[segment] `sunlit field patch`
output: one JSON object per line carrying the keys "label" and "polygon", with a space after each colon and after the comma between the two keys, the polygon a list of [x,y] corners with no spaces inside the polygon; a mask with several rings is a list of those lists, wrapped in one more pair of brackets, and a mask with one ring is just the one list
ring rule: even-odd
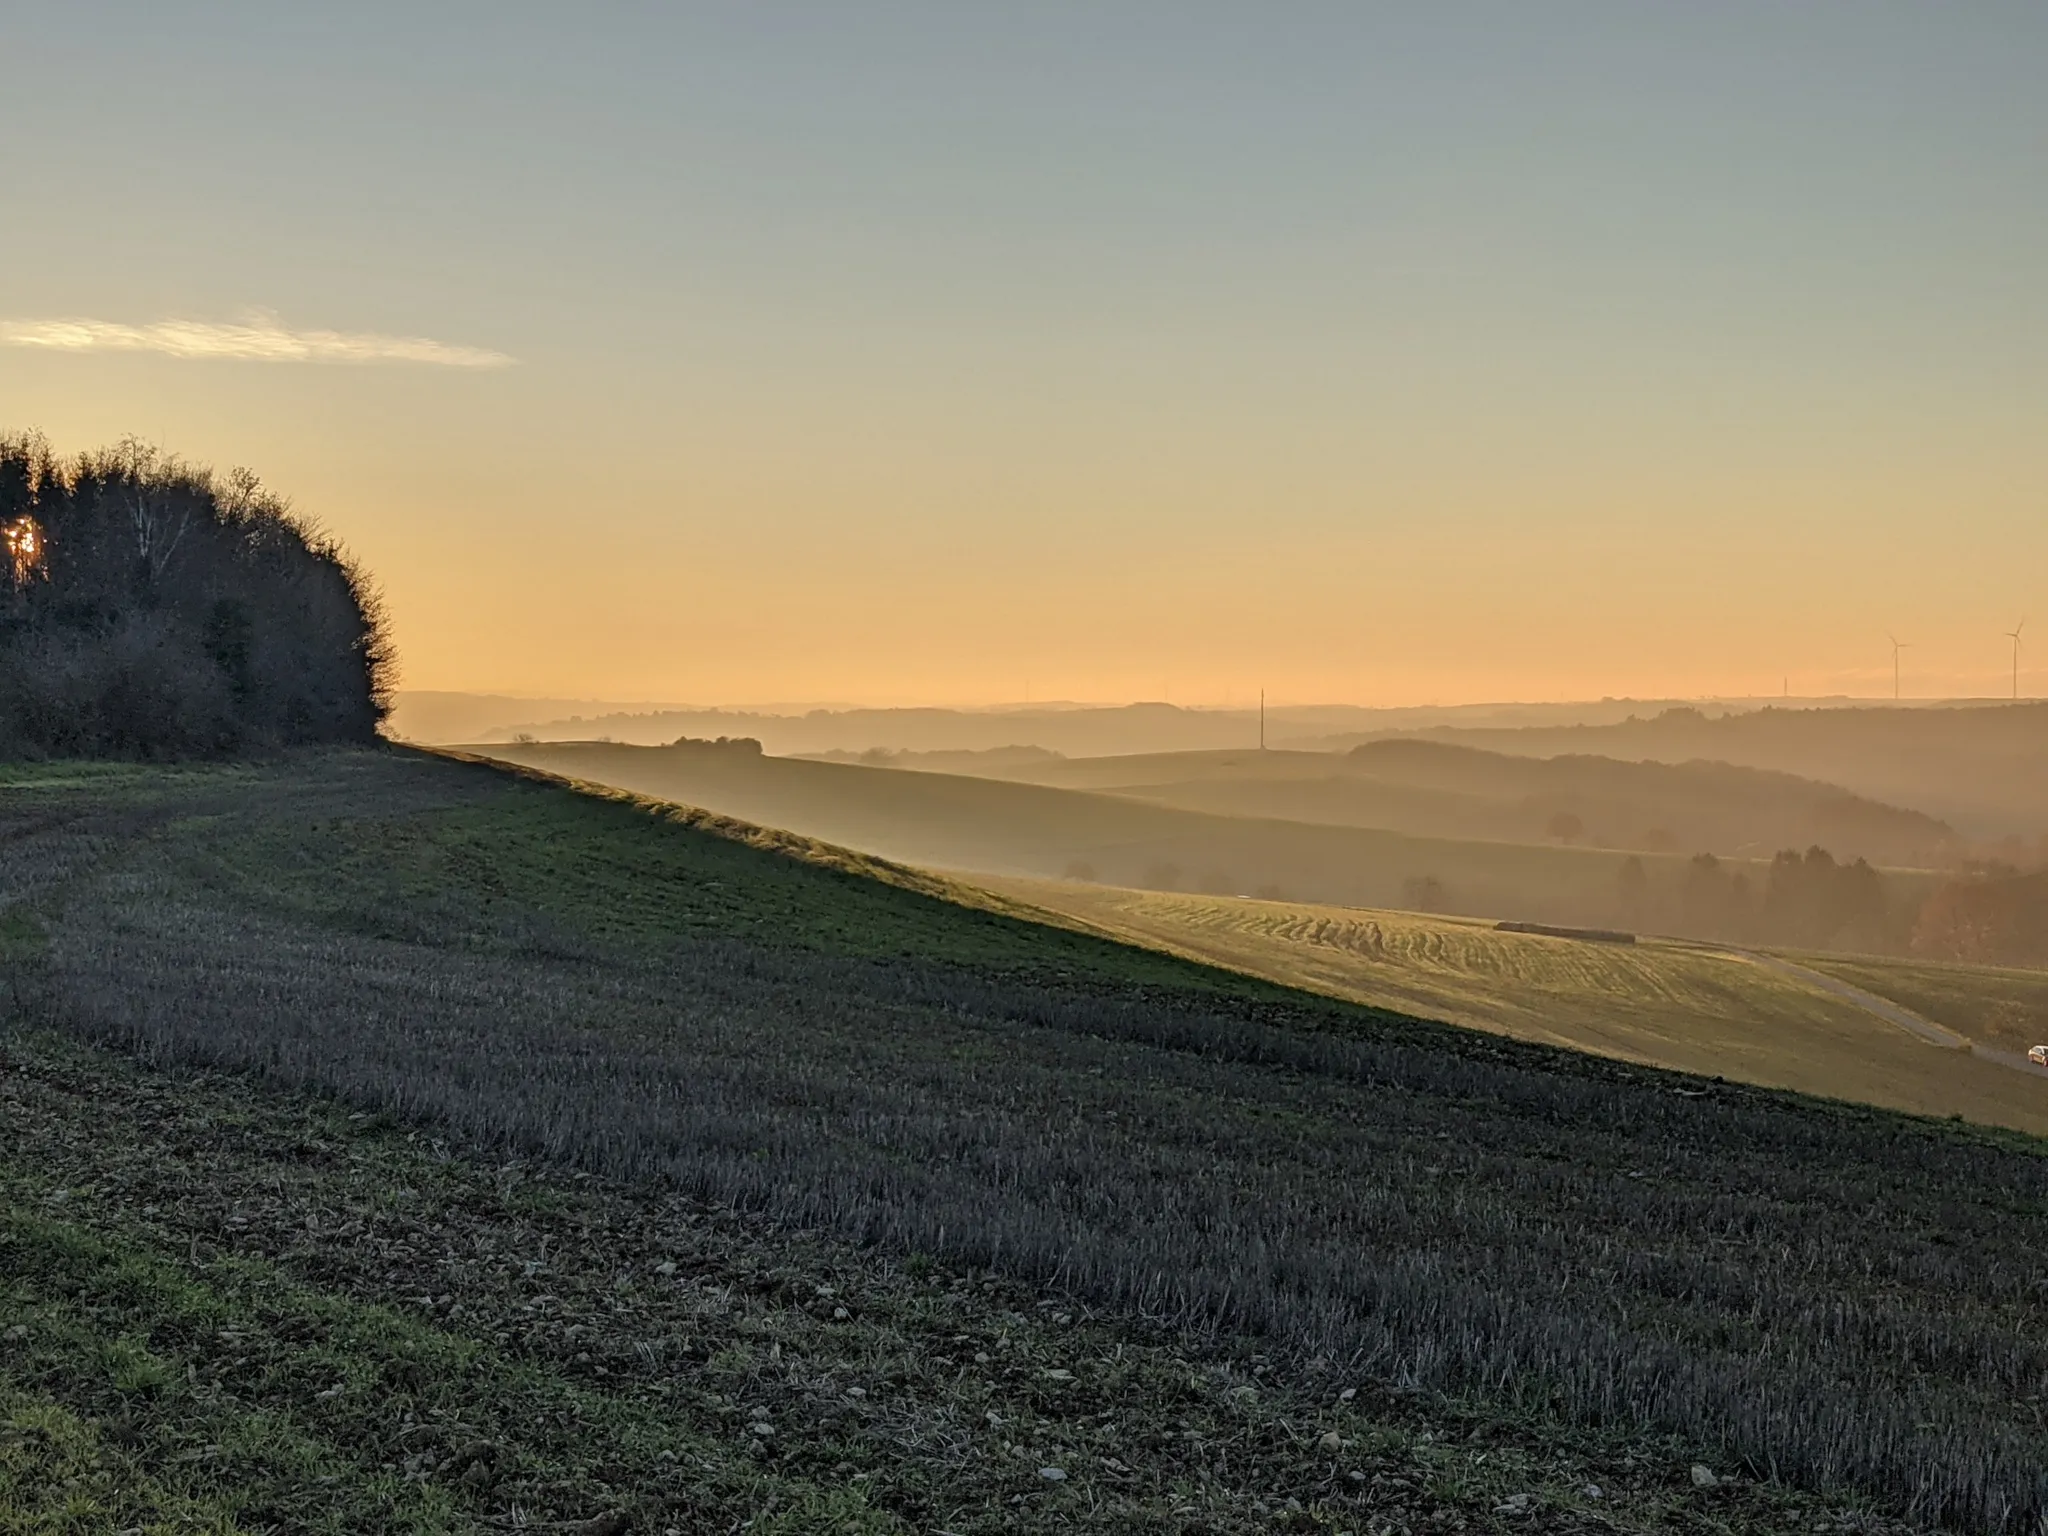
{"label": "sunlit field patch", "polygon": [[[1089,883],[972,878],[1012,900],[1114,936],[1283,984],[1635,1062],[2030,1131],[2048,1133],[2048,1082],[1961,1051],[1939,1049],[1804,978],[1719,946],[1649,937],[1623,946],[1500,931],[1493,922],[1401,912],[1121,889]],[[2048,974],[1891,960],[1800,956],[1800,964],[1903,1004],[1968,1037],[2016,1051],[2048,1031]]]}

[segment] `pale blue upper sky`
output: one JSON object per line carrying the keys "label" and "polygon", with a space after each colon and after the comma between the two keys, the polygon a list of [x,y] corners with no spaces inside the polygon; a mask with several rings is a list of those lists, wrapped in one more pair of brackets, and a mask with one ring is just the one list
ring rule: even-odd
{"label": "pale blue upper sky", "polygon": [[40,426],[67,447],[133,430],[212,462],[249,462],[344,534],[386,577],[412,683],[694,698],[1120,696],[1218,697],[1268,681],[1289,696],[1385,700],[1587,692],[1890,687],[1886,629],[1912,634],[1918,691],[1988,690],[2003,673],[2002,629],[2033,606],[2048,651],[2048,4],[1712,4],[388,5],[89,4],[2,8],[0,321],[237,322],[265,310],[280,328],[429,338],[515,357],[506,369],[240,361],[0,346],[0,427]]}

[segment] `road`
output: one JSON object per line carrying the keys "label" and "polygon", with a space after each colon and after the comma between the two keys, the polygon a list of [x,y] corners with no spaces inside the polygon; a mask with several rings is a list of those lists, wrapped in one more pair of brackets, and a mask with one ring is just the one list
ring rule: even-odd
{"label": "road", "polygon": [[1972,1041],[1965,1036],[1929,1020],[1893,1002],[1821,972],[1772,955],[1746,950],[1729,952],[1834,995],[1938,1048],[1969,1051],[1974,1056],[2005,1067],[2048,1079],[2048,1069],[2031,1062],[2023,1053],[2001,1050]]}

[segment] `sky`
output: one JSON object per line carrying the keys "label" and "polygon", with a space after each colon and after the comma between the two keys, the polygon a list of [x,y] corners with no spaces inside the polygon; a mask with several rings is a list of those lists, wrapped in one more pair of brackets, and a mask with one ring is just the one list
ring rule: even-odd
{"label": "sky", "polygon": [[246,464],[354,550],[384,588],[407,687],[640,700],[979,703],[1033,699],[1421,703],[1500,699],[1892,692],[1894,635],[1907,697],[2006,693],[2013,626],[2031,614],[2020,689],[2048,694],[2048,7],[2004,4],[1545,3],[900,3],[199,5],[1,3],[0,430],[40,430],[64,451],[135,435],[217,468]]}

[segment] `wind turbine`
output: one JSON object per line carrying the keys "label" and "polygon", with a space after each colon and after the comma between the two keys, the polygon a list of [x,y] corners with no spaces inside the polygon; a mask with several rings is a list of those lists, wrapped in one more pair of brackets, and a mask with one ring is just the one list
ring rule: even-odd
{"label": "wind turbine", "polygon": [[1893,649],[1894,661],[1894,697],[1896,702],[1900,696],[1900,654],[1904,648],[1912,648],[1911,643],[1907,642],[1900,642],[1895,635],[1888,635]]}
{"label": "wind turbine", "polygon": [[2017,702],[2018,694],[2017,688],[2018,670],[2022,631],[2026,622],[2023,617],[2012,631],[2004,633],[2013,643],[2012,676],[2012,699]]}

